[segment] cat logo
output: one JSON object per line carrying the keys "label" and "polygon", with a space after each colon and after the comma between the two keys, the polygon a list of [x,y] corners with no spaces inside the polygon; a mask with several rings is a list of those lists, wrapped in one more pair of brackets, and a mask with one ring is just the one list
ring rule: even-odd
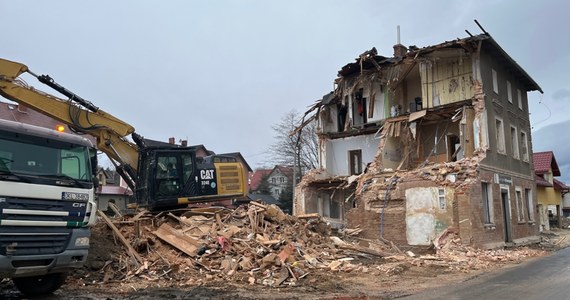
{"label": "cat logo", "polygon": [[201,170],[200,172],[200,176],[202,180],[209,180],[214,179],[214,170]]}

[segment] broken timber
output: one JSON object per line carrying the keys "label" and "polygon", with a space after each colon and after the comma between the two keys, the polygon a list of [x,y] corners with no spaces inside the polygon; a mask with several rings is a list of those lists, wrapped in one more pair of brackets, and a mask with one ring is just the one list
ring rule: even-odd
{"label": "broken timber", "polygon": [[107,225],[112,229],[115,234],[126,248],[127,248],[129,255],[135,259],[137,263],[137,268],[141,265],[143,265],[144,261],[142,258],[130,244],[115,225],[112,222],[102,211],[98,210],[97,211],[98,215],[102,217]]}
{"label": "broken timber", "polygon": [[188,255],[194,257],[197,255],[197,251],[200,246],[199,242],[168,225],[169,224],[163,223],[156,231],[152,232],[158,237],[169,244]]}

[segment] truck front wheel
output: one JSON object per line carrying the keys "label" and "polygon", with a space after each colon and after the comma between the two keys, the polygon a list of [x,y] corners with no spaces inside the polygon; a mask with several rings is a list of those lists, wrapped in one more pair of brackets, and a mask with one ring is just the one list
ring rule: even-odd
{"label": "truck front wheel", "polygon": [[48,294],[52,293],[56,290],[65,282],[65,278],[67,277],[67,273],[55,273],[46,275],[30,277],[13,278],[12,280],[19,291],[28,296],[36,296]]}

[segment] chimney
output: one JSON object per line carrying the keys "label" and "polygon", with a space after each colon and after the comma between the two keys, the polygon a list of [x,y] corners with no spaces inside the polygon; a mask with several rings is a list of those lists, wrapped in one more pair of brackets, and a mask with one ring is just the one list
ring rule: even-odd
{"label": "chimney", "polygon": [[183,147],[187,147],[188,143],[188,141],[187,140],[183,140],[182,139],[181,144]]}
{"label": "chimney", "polygon": [[407,48],[403,45],[401,44],[397,44],[393,46],[394,52],[394,57],[396,57],[400,58],[405,56],[407,52]]}
{"label": "chimney", "polygon": [[174,137],[170,137],[168,143],[171,144],[175,144],[175,138]]}
{"label": "chimney", "polygon": [[401,44],[400,39],[400,27],[398,24],[397,29],[397,44],[393,46],[394,52],[394,57],[395,57],[399,58],[404,57],[407,52],[407,48],[403,45]]}

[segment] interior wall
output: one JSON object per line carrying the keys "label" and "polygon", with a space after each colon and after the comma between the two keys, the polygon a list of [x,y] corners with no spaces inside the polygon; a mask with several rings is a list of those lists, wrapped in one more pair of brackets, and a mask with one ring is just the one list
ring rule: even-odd
{"label": "interior wall", "polygon": [[333,176],[349,176],[349,151],[354,150],[362,150],[362,164],[363,162],[362,171],[368,163],[372,162],[377,151],[380,139],[374,139],[374,135],[370,134],[371,135],[365,135],[329,140],[325,142],[326,160],[326,165],[324,166],[328,175]]}

